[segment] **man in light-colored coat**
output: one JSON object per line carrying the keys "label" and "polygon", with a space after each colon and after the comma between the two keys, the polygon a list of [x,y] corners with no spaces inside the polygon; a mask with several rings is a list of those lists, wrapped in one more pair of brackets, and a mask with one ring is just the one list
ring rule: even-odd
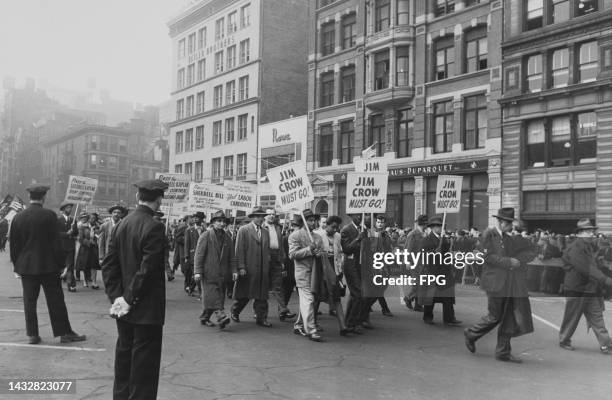
{"label": "man in light-colored coat", "polygon": [[100,233],[98,239],[98,248],[99,252],[98,257],[101,265],[108,252],[111,240],[111,234],[112,230],[121,220],[127,213],[127,209],[119,204],[113,206],[108,210],[111,215],[111,218],[103,223],[100,228]]}

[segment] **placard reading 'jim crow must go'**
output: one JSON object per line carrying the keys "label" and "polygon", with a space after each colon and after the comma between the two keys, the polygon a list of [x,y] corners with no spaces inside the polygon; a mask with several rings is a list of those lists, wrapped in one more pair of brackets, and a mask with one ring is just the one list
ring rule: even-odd
{"label": "placard reading 'jim crow must go'", "polygon": [[436,214],[445,213],[459,213],[461,202],[462,176],[441,175],[438,176],[436,194]]}
{"label": "placard reading 'jim crow must go'", "polygon": [[381,213],[386,211],[387,188],[388,178],[388,174],[382,173],[348,172],[347,177],[346,210],[347,214],[360,213]]}
{"label": "placard reading 'jim crow must go'", "polygon": [[276,204],[282,211],[301,210],[304,208],[305,204],[314,200],[314,193],[310,182],[306,172],[306,168],[303,162],[298,161],[280,166],[267,171],[268,178],[276,196]]}

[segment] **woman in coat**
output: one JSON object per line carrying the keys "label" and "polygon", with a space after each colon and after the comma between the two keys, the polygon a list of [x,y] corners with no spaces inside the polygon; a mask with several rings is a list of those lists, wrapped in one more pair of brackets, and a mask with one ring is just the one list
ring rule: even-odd
{"label": "woman in coat", "polygon": [[89,224],[89,215],[86,213],[81,213],[77,227],[78,233],[76,247],[75,270],[78,278],[82,270],[84,273],[84,287],[88,287],[91,282],[91,263],[93,240],[93,233]]}

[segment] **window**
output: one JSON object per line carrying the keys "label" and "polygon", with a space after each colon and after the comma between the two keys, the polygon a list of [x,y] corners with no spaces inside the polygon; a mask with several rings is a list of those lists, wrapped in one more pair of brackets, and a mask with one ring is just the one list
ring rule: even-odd
{"label": "window", "polygon": [[118,165],[118,158],[115,156],[108,156],[108,169],[112,170],[116,170]]}
{"label": "window", "polygon": [[186,100],[186,116],[189,117],[193,115],[194,105],[194,96],[192,95],[193,96],[188,96]]}
{"label": "window", "polygon": [[612,46],[608,46],[602,49],[603,63],[603,69],[607,70],[611,70],[612,68]]}
{"label": "window", "polygon": [[576,16],[580,16],[588,14],[597,11],[598,7],[598,0],[577,0],[576,3],[576,9],[575,14]]}
{"label": "window", "polygon": [[354,120],[344,121],[340,123],[340,136],[339,141],[340,147],[339,151],[340,157],[340,164],[348,164],[353,162],[354,135]]}
{"label": "window", "polygon": [[558,23],[569,20],[570,16],[570,0],[552,0],[552,23]]}
{"label": "window", "polygon": [[191,85],[194,83],[195,75],[195,64],[190,64],[187,68],[187,86]]}
{"label": "window", "polygon": [[409,12],[410,4],[409,0],[397,0],[397,25],[407,25],[410,23],[409,16]]}
{"label": "window", "polygon": [[178,100],[177,100],[176,119],[179,120],[183,118],[184,116],[184,100],[182,99]]}
{"label": "window", "polygon": [[193,151],[193,129],[188,129],[186,130],[185,131],[185,152]]}
{"label": "window", "polygon": [[226,105],[232,104],[236,102],[236,98],[235,81],[233,80],[231,81],[226,83]]}
{"label": "window", "polygon": [[225,143],[230,143],[234,142],[235,138],[235,119],[233,118],[229,118],[225,120]]}
{"label": "window", "polygon": [[435,43],[436,61],[435,80],[439,80],[448,78],[454,76],[454,63],[455,59],[454,38],[455,37],[451,36],[446,38],[440,39]]}
{"label": "window", "polygon": [[544,120],[536,120],[528,123],[527,128],[527,163],[528,167],[542,167],[546,165],[545,144],[545,137]]}
{"label": "window", "polygon": [[531,56],[527,60],[527,88],[529,92],[538,92],[542,90],[542,57],[540,54]]}
{"label": "window", "polygon": [[182,164],[178,164],[176,165],[175,166],[175,173],[182,173],[183,169],[183,165]]}
{"label": "window", "polygon": [[196,113],[199,113],[197,114],[204,112],[205,108],[204,106],[205,102],[205,92],[203,91],[199,92],[198,91],[196,98]]}
{"label": "window", "polygon": [[410,118],[409,110],[403,110],[398,112],[398,121],[397,140],[396,153],[398,158],[411,157],[411,141],[413,137],[413,122]]}
{"label": "window", "polygon": [[484,148],[487,135],[487,105],[486,96],[484,94],[474,96],[466,97],[464,101],[465,113],[465,129],[463,141],[465,150],[480,148]]}
{"label": "window", "polygon": [[567,48],[566,48],[553,51],[552,56],[552,63],[551,67],[552,79],[552,87],[555,88],[564,87],[568,85],[569,79],[569,52]]}
{"label": "window", "polygon": [[597,153],[596,144],[597,118],[595,112],[578,113],[576,119],[577,123],[576,138],[576,164],[581,164],[595,162]]}
{"label": "window", "polygon": [[205,79],[206,75],[206,70],[205,72],[206,66],[206,60],[204,59],[202,59],[198,61],[197,66],[197,77],[198,81],[202,81]]}
{"label": "window", "polygon": [[540,28],[543,26],[544,4],[544,0],[526,0],[526,24],[525,29],[530,30]]}
{"label": "window", "polygon": [[224,159],[224,177],[226,178],[233,177],[234,173],[234,157],[232,156],[226,156]]}
{"label": "window", "polygon": [[334,102],[334,71],[328,72],[321,75],[321,96],[320,107],[324,107],[332,105]]}
{"label": "window", "polygon": [[341,102],[346,102],[351,101],[355,99],[355,66],[352,66],[341,69]]}
{"label": "window", "polygon": [[114,137],[110,137],[109,144],[109,151],[112,152],[117,152],[118,150],[118,138]]}
{"label": "window", "polygon": [[374,56],[375,81],[374,90],[379,90],[384,89],[389,87],[389,72],[390,68],[389,61],[389,50],[383,52],[377,53]]}
{"label": "window", "polygon": [[191,163],[185,163],[184,166],[184,173],[189,176],[190,180],[191,180],[193,176],[192,175],[193,171],[192,166],[193,168],[193,164]]}
{"label": "window", "polygon": [[204,27],[198,30],[198,49],[204,49],[206,46],[206,27]]}
{"label": "window", "polygon": [[219,86],[214,87],[214,108],[217,108],[222,107],[223,88],[222,85],[217,85]]}
{"label": "window", "polygon": [[241,29],[250,25],[250,4],[244,5],[246,6],[241,7],[240,22],[241,20]]}
{"label": "window", "polygon": [[319,131],[319,166],[322,167],[329,166],[332,164],[333,152],[333,129],[332,124],[320,126]]}
{"label": "window", "polygon": [[213,122],[213,146],[220,145],[222,142],[222,121],[217,121]]}
{"label": "window", "polygon": [[453,0],[436,0],[435,11],[435,16],[439,16],[454,12],[455,8],[455,1]]}
{"label": "window", "polygon": [[122,153],[127,153],[127,147],[128,143],[126,139],[119,139],[119,152]]}
{"label": "window", "polygon": [[488,68],[488,49],[487,28],[483,27],[470,30],[466,35],[466,43],[467,47],[466,56],[466,66],[465,71],[468,73],[486,69]]}
{"label": "window", "polygon": [[89,168],[91,169],[95,169],[97,168],[98,156],[95,154],[91,154],[89,158]]}
{"label": "window", "polygon": [[237,157],[237,179],[246,179],[247,171],[247,155],[248,154],[244,153],[242,154],[238,154]]}
{"label": "window", "polygon": [[192,54],[195,50],[196,39],[196,35],[197,34],[193,33],[188,36],[188,54]]}
{"label": "window", "polygon": [[90,137],[90,144],[89,146],[90,150],[97,150],[98,146],[98,137],[97,135],[93,135],[91,136]]}
{"label": "window", "polygon": [[434,153],[452,152],[452,141],[454,124],[453,105],[453,101],[449,100],[444,102],[437,103],[433,105],[434,110],[433,121],[433,130],[434,134],[433,141],[433,149]]}
{"label": "window", "polygon": [[195,169],[194,180],[197,182],[201,182],[203,178],[203,161],[196,161],[195,164]]}
{"label": "window", "polygon": [[407,45],[402,47],[396,47],[396,77],[395,86],[409,86],[409,48]]}
{"label": "window", "polygon": [[220,52],[215,53],[215,73],[218,74],[223,72],[223,51],[218,51]]}
{"label": "window", "polygon": [[108,147],[108,137],[106,136],[101,136],[100,139],[100,150],[106,151]]}
{"label": "window", "polygon": [[182,153],[183,151],[183,131],[177,131],[175,135],[175,153]]}
{"label": "window", "polygon": [[236,45],[234,45],[227,48],[227,68],[228,70],[236,67]]}
{"label": "window", "polygon": [[352,47],[356,45],[356,38],[357,34],[356,29],[356,14],[352,13],[342,18],[342,43],[343,49],[347,49]]}
{"label": "window", "polygon": [[322,7],[326,6],[332,3],[337,0],[318,0],[319,5],[318,6],[319,8]]}
{"label": "window", "polygon": [[211,173],[212,171],[211,182],[213,183],[217,183],[220,181],[221,169],[221,158],[219,157],[217,158],[213,158],[212,160],[212,164]]}
{"label": "window", "polygon": [[109,177],[108,184],[108,195],[112,195],[112,196],[116,195],[117,187],[117,182],[115,177]]}
{"label": "window", "polygon": [[468,7],[472,5],[479,4],[480,2],[480,0],[465,0],[465,6]]}
{"label": "window", "polygon": [[388,28],[390,24],[390,0],[376,0],[375,11],[375,32],[378,32]]}
{"label": "window", "polygon": [[178,43],[178,58],[180,59],[185,57],[186,53],[186,43],[185,39],[181,39]]}
{"label": "window", "polygon": [[201,149],[204,147],[204,126],[197,126],[196,129],[195,148],[196,150]]}
{"label": "window", "polygon": [[178,70],[177,77],[177,88],[180,89],[184,87],[185,85],[185,70],[186,69],[182,68]]}
{"label": "window", "polygon": [[570,155],[571,141],[570,118],[567,116],[553,118],[551,121],[551,166],[563,166],[570,165],[571,153]]}
{"label": "window", "polygon": [[249,75],[239,78],[239,100],[241,101],[245,100],[249,98]]}
{"label": "window", "polygon": [[215,25],[215,40],[219,40],[223,38],[224,36],[224,18],[219,18],[221,19],[216,20]]}
{"label": "window", "polygon": [[246,40],[241,41],[239,51],[240,49],[240,64],[242,64],[246,63],[250,61],[250,40],[248,39],[244,39]]}
{"label": "window", "polygon": [[321,26],[321,52],[323,56],[334,53],[335,48],[335,23],[336,22],[332,21]]}
{"label": "window", "polygon": [[596,41],[589,42],[579,45],[579,69],[580,83],[595,81],[598,73],[598,46]]}
{"label": "window", "polygon": [[248,114],[238,115],[238,141],[247,139],[247,130],[248,118]]}
{"label": "window", "polygon": [[377,115],[371,117],[370,124],[369,137],[367,142],[367,146],[371,146],[375,144],[376,152],[376,156],[380,157],[384,155],[385,150],[386,146],[385,133],[385,121],[383,115]]}
{"label": "window", "polygon": [[233,12],[228,15],[227,31],[229,35],[237,31],[238,27],[237,20],[237,12]]}

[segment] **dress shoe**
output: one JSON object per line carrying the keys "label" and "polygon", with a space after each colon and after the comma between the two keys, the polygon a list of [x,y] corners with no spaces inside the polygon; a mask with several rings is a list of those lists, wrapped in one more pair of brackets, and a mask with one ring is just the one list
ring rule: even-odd
{"label": "dress shoe", "polygon": [[172,276],[170,276],[167,278],[168,282],[174,281],[172,280],[176,279]]}
{"label": "dress shoe", "polygon": [[460,326],[462,323],[462,321],[455,319],[451,321],[445,321],[444,324],[448,326]]}
{"label": "dress shoe", "polygon": [[416,312],[423,312],[424,310],[423,306],[419,305],[415,305],[413,309]]}
{"label": "dress shoe", "polygon": [[62,343],[67,343],[85,341],[87,336],[83,335],[79,335],[73,331],[65,335],[62,335],[60,341]]}
{"label": "dress shoe", "polygon": [[496,357],[496,360],[506,362],[516,363],[519,364],[523,362],[522,359],[521,359],[510,354],[511,355],[500,357]]}
{"label": "dress shoe", "polygon": [[303,327],[301,326],[297,326],[299,327],[294,327],[294,331],[293,329],[294,334],[303,336],[307,336],[307,334]]}
{"label": "dress shoe", "polygon": [[240,322],[239,314],[233,313],[231,313],[230,316],[231,320],[237,323],[241,323]]}
{"label": "dress shoe", "polygon": [[604,354],[608,355],[612,354],[612,346],[608,345],[605,345],[600,347],[600,351]]}
{"label": "dress shoe", "polygon": [[230,323],[230,319],[226,314],[225,316],[221,318],[218,322],[219,329],[223,329]]}
{"label": "dress shoe", "polygon": [[465,329],[464,332],[465,340],[465,344],[467,348],[471,353],[475,353],[476,349],[475,344],[475,340],[474,340],[469,337],[469,333],[468,329]]}
{"label": "dress shoe", "polygon": [[316,332],[320,332],[319,333],[324,331],[324,330],[320,325],[316,324],[315,328]]}
{"label": "dress shoe", "polygon": [[339,332],[340,336],[348,336],[346,335],[350,332],[348,328],[341,328]]}
{"label": "dress shoe", "polygon": [[323,342],[323,338],[317,333],[315,332],[308,335],[309,340],[316,342]]}
{"label": "dress shoe", "polygon": [[412,300],[407,297],[403,297],[404,303],[408,309],[412,310],[413,309]]}
{"label": "dress shoe", "polygon": [[259,320],[255,323],[260,326],[269,328],[273,325],[266,320],[264,318],[263,320]]}
{"label": "dress shoe", "polygon": [[286,311],[288,312],[286,312],[279,314],[279,318],[281,322],[285,322],[286,321],[290,322],[290,321],[297,316],[295,315],[297,314]]}
{"label": "dress shoe", "polygon": [[76,287],[68,287],[68,291],[71,292],[77,292],[77,291]]}
{"label": "dress shoe", "polygon": [[389,317],[393,317],[394,316],[392,312],[389,310],[382,310],[382,314],[385,316]]}
{"label": "dress shoe", "polygon": [[209,327],[215,327],[216,325],[214,323],[207,319],[202,319],[204,320],[200,320],[201,324]]}
{"label": "dress shoe", "polygon": [[92,285],[91,288],[95,290],[98,290],[99,288],[99,286],[97,285]]}
{"label": "dress shoe", "polygon": [[435,324],[433,320],[431,319],[425,319],[423,320],[425,324],[432,325],[434,325]]}
{"label": "dress shoe", "polygon": [[348,332],[360,335],[364,333],[362,327],[358,325],[358,326],[351,327],[347,327]]}
{"label": "dress shoe", "polygon": [[362,327],[366,329],[374,329],[374,326],[368,321],[363,321],[361,324]]}
{"label": "dress shoe", "polygon": [[560,347],[566,350],[573,351],[576,349],[569,343],[564,343],[562,342],[558,344]]}
{"label": "dress shoe", "polygon": [[31,345],[37,344],[41,342],[41,337],[37,335],[38,336],[28,336],[28,344],[33,344]]}

